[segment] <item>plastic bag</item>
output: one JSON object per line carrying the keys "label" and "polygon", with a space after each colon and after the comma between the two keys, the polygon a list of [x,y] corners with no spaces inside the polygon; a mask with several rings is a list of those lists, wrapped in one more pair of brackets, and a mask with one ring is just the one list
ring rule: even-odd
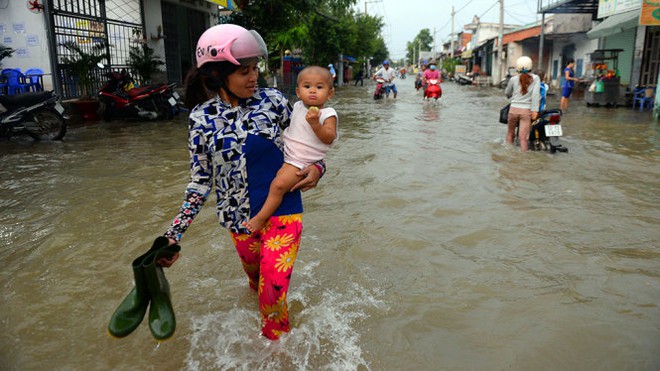
{"label": "plastic bag", "polygon": [[601,80],[597,80],[595,88],[595,92],[598,93],[603,93],[605,90],[604,82]]}
{"label": "plastic bag", "polygon": [[594,91],[595,93],[596,87],[596,81],[595,81],[591,83],[588,89],[588,91],[593,93]]}
{"label": "plastic bag", "polygon": [[510,103],[509,103],[500,110],[499,122],[503,124],[508,124],[508,117],[510,105]]}

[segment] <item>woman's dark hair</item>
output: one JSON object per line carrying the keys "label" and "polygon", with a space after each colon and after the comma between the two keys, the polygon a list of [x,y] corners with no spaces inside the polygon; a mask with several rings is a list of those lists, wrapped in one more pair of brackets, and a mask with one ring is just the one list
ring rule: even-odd
{"label": "woman's dark hair", "polygon": [[567,65],[573,63],[575,63],[575,60],[572,58],[567,61]]}
{"label": "woman's dark hair", "polygon": [[531,75],[528,73],[521,73],[519,79],[521,87],[521,94],[523,95],[527,94],[527,90],[533,79]]}
{"label": "woman's dark hair", "polygon": [[228,76],[235,72],[241,66],[225,61],[219,62],[207,62],[199,68],[193,66],[188,72],[185,79],[185,92],[184,103],[187,108],[191,109],[197,105],[206,101],[221,89],[226,89],[226,83]]}

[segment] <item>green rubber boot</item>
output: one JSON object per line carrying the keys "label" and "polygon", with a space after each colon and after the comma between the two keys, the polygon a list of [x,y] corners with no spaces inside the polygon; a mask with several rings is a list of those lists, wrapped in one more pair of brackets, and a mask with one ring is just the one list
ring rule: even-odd
{"label": "green rubber boot", "polygon": [[135,259],[132,263],[135,285],[115,311],[111,318],[108,327],[108,331],[110,335],[120,338],[128,335],[136,329],[144,318],[150,300],[150,296],[144,274],[144,263],[149,257],[154,255],[158,250],[165,248],[169,245],[169,240],[165,237],[158,237],[148,251]]}
{"label": "green rubber boot", "polygon": [[153,337],[159,340],[165,340],[171,337],[175,331],[176,325],[175,316],[171,302],[170,287],[163,270],[156,262],[160,257],[168,257],[181,250],[179,245],[173,245],[158,251],[148,257],[144,263],[144,274],[151,299],[151,303],[149,309],[149,326]]}

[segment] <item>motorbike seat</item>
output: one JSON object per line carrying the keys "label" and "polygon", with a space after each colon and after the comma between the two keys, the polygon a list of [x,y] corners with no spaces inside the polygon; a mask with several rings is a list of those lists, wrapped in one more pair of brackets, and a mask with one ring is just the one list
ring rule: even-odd
{"label": "motorbike seat", "polygon": [[157,90],[163,87],[163,85],[149,85],[147,86],[139,87],[131,89],[128,92],[129,96],[132,98]]}
{"label": "motorbike seat", "polygon": [[45,101],[52,96],[52,91],[40,91],[38,92],[29,92],[20,94],[12,95],[0,95],[0,104],[1,104],[8,109],[15,107],[25,106],[29,106],[35,104]]}
{"label": "motorbike seat", "polygon": [[557,113],[561,115],[562,113],[561,109],[550,109],[548,110],[544,110],[538,113],[540,114],[537,115],[542,116],[550,114],[557,114]]}

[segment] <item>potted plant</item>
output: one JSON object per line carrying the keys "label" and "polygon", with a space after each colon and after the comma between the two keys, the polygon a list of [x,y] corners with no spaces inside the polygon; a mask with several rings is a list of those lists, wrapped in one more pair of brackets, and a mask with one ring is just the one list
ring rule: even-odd
{"label": "potted plant", "polygon": [[166,64],[154,54],[154,49],[145,44],[141,44],[139,45],[130,47],[129,54],[129,59],[127,60],[127,64],[138,76],[138,84],[143,85],[151,83],[151,79],[154,74],[160,72],[159,66]]}
{"label": "potted plant", "polygon": [[[15,50],[11,48],[4,45],[0,44],[0,66],[3,64],[1,63],[3,59],[11,56],[15,51]],[[5,89],[7,88],[7,84],[4,80],[4,76],[0,76],[0,94],[6,94]]]}
{"label": "potted plant", "polygon": [[99,101],[92,94],[92,90],[97,78],[93,71],[106,60],[109,59],[106,43],[102,42],[93,44],[86,48],[84,48],[72,41],[60,44],[70,53],[61,59],[65,70],[77,81],[77,88],[80,93],[80,96],[74,103],[81,113],[84,119],[97,120],[98,116],[96,112],[99,106]]}
{"label": "potted plant", "polygon": [[15,51],[15,50],[11,48],[4,45],[0,44],[0,66],[3,64],[1,63],[3,59],[11,56]]}

